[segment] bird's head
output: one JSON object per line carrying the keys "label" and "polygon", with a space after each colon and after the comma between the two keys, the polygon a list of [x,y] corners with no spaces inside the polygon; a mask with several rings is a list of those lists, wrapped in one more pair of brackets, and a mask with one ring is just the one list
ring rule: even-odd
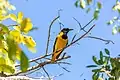
{"label": "bird's head", "polygon": [[66,34],[70,31],[72,31],[74,29],[64,28],[60,31]]}

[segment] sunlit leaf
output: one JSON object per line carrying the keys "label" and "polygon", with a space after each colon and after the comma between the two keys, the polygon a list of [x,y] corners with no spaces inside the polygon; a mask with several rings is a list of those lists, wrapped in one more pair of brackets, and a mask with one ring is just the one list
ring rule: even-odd
{"label": "sunlit leaf", "polygon": [[86,4],[85,0],[80,0],[80,6],[83,10],[86,6]]}
{"label": "sunlit leaf", "polygon": [[109,25],[110,25],[114,23],[113,19],[112,21],[111,19],[110,21],[106,23]]}
{"label": "sunlit leaf", "polygon": [[98,9],[101,9],[102,7],[101,3],[99,2],[97,2],[97,5]]}
{"label": "sunlit leaf", "polygon": [[104,61],[103,61],[105,66],[108,64],[109,58],[110,57],[105,57]]}
{"label": "sunlit leaf", "polygon": [[90,5],[90,3],[93,1],[91,0],[87,0],[87,4]]}
{"label": "sunlit leaf", "polygon": [[24,18],[21,24],[21,30],[25,32],[26,33],[31,30],[33,25],[30,19],[31,18]]}
{"label": "sunlit leaf", "polygon": [[97,21],[99,14],[99,10],[96,9],[94,12],[94,19],[96,19]]}
{"label": "sunlit leaf", "polygon": [[20,65],[21,70],[24,72],[28,69],[29,65],[28,57],[27,57],[23,51],[21,51],[21,52]]}
{"label": "sunlit leaf", "polygon": [[17,21],[17,16],[14,14],[9,14],[10,18],[14,21]]}
{"label": "sunlit leaf", "polygon": [[111,55],[110,54],[109,50],[105,48],[105,52],[107,55]]}
{"label": "sunlit leaf", "polygon": [[0,71],[2,71],[8,73],[14,73],[15,71],[14,65],[10,63],[12,62],[9,60],[10,59],[6,57],[5,54],[3,56],[5,57],[0,57]]}
{"label": "sunlit leaf", "polygon": [[118,31],[116,25],[114,25],[114,27],[112,29],[112,33],[113,35],[118,33]]}
{"label": "sunlit leaf", "polygon": [[27,46],[28,50],[34,53],[36,53],[36,48],[35,50],[36,43],[31,36],[25,36],[24,39],[24,44]]}
{"label": "sunlit leaf", "polygon": [[18,13],[18,18],[17,22],[20,24],[22,21],[23,17],[23,13],[21,12]]}
{"label": "sunlit leaf", "polygon": [[120,10],[120,2],[118,0],[116,4],[117,5],[115,5],[111,8],[114,10]]}

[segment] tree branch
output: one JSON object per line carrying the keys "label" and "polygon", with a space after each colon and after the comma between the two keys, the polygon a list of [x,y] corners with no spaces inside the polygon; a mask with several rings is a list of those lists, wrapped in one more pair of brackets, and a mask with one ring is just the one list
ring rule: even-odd
{"label": "tree branch", "polygon": [[49,27],[48,34],[47,44],[46,51],[46,56],[48,53],[48,49],[49,45],[50,37],[51,28],[53,24],[60,16],[59,16],[54,19],[53,20],[50,25]]}
{"label": "tree branch", "polygon": [[[28,70],[24,72],[20,71],[17,72],[17,73],[10,75],[7,76],[16,76],[20,74],[28,72],[39,68],[45,66],[43,65],[52,64],[51,61],[45,61],[41,63],[40,63],[35,66],[28,68]],[[70,58],[72,56],[66,56],[66,57],[58,59],[55,61],[59,61]],[[54,62],[54,64],[55,64],[55,63]]]}
{"label": "tree branch", "polygon": [[110,74],[110,71],[106,71],[103,67],[101,70],[101,71],[108,75],[109,78],[113,78],[115,77]]}
{"label": "tree branch", "polygon": [[99,40],[106,42],[105,44],[109,44],[111,42],[113,45],[114,43],[114,42],[110,40],[103,39],[98,37],[91,36],[87,36],[84,38],[91,38]]}

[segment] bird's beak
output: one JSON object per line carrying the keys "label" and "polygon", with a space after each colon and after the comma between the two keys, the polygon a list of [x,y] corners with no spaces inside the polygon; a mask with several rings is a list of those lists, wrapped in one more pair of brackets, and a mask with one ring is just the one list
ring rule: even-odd
{"label": "bird's beak", "polygon": [[69,31],[72,31],[74,29],[69,29]]}

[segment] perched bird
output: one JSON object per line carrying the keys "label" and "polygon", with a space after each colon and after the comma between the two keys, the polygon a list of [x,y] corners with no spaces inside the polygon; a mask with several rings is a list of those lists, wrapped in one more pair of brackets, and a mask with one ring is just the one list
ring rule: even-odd
{"label": "perched bird", "polygon": [[53,52],[51,62],[54,63],[56,59],[58,59],[60,55],[61,54],[68,43],[68,36],[67,35],[69,31],[73,30],[74,29],[64,28],[63,28],[57,36],[55,42],[54,41]]}

